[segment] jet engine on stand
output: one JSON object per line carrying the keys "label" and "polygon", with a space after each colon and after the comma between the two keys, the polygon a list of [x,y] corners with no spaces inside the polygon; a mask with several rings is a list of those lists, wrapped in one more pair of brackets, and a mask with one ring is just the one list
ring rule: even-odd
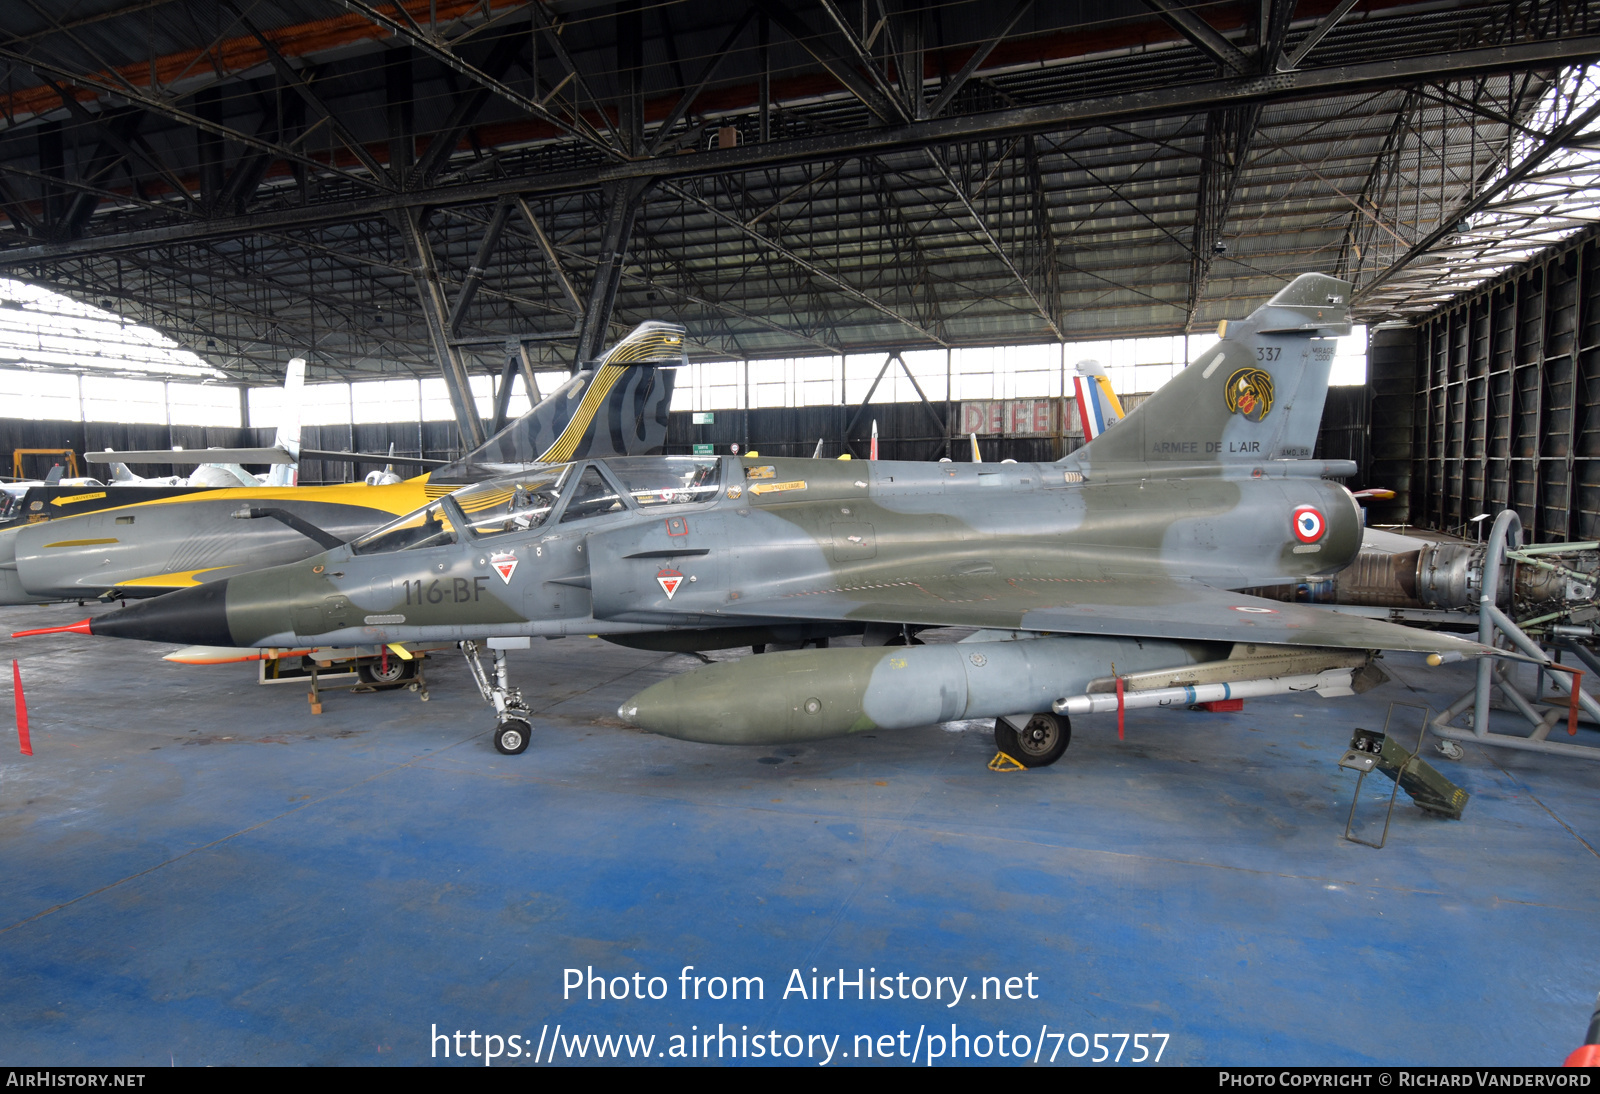
{"label": "jet engine on stand", "polygon": [[[1477,629],[1488,545],[1447,541],[1423,541],[1369,529],[1368,543],[1350,566],[1330,578],[1316,582],[1243,590],[1268,599],[1367,608],[1362,614],[1408,622]],[[1594,621],[1600,618],[1600,552],[1593,543],[1539,545],[1506,551],[1498,580],[1495,602],[1530,633],[1547,633],[1554,637],[1592,639],[1595,635]]]}
{"label": "jet engine on stand", "polygon": [[[1475,687],[1431,720],[1433,731],[1441,737],[1600,760],[1600,746],[1548,739],[1564,723],[1568,736],[1576,736],[1579,719],[1600,725],[1600,705],[1582,679],[1600,677],[1600,542],[1521,545],[1521,523],[1514,511],[1500,512],[1485,543],[1422,540],[1375,529],[1367,530],[1362,550],[1350,566],[1324,581],[1243,590],[1263,598],[1330,605],[1337,611],[1447,629],[1475,630],[1479,641],[1509,650],[1512,658],[1479,662]],[[1522,716],[1532,729],[1527,736],[1488,731],[1495,691],[1501,708]],[[1523,676],[1517,676],[1513,661],[1523,661]],[[1464,717],[1465,727],[1450,724]]]}

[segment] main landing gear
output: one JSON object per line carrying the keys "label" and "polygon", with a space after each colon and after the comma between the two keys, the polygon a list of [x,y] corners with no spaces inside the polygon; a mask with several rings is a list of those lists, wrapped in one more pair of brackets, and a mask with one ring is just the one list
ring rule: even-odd
{"label": "main landing gear", "polygon": [[[1067,750],[1071,736],[1070,722],[1066,716],[1052,713],[1039,713],[1026,716],[996,719],[994,734],[998,750],[1025,767],[1031,768],[1047,766],[1057,761]],[[1012,722],[1022,723],[1020,728]]]}
{"label": "main landing gear", "polygon": [[493,658],[493,678],[486,671],[481,658],[482,646],[478,641],[468,640],[460,644],[475,681],[484,699],[495,707],[498,721],[494,734],[495,748],[504,755],[517,755],[525,751],[532,736],[531,714],[519,689],[509,685],[505,650],[496,649],[491,651]]}

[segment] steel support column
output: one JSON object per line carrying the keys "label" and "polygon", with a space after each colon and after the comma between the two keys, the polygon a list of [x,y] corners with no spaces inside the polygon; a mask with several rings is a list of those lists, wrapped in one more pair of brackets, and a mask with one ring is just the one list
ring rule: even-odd
{"label": "steel support column", "polygon": [[416,213],[407,211],[396,215],[393,220],[405,243],[419,303],[451,402],[463,444],[468,450],[480,446],[486,438],[471,390],[469,377],[459,351],[451,345],[448,328],[449,309],[431,245]]}
{"label": "steel support column", "polygon": [[602,188],[607,209],[604,233],[589,297],[585,308],[575,363],[579,366],[598,357],[603,348],[636,217],[642,196],[650,184],[649,179],[628,179],[604,184]]}

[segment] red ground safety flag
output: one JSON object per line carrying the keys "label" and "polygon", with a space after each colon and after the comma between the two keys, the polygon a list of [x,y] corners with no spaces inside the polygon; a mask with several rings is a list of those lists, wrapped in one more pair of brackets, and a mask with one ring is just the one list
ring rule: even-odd
{"label": "red ground safety flag", "polygon": [[14,694],[17,726],[21,755],[33,755],[30,739],[26,705],[21,680],[19,663],[14,658],[13,666]]}

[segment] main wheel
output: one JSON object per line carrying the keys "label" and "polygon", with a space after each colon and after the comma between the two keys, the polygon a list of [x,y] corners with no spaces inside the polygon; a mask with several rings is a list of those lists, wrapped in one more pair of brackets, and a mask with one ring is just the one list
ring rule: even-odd
{"label": "main wheel", "polygon": [[358,676],[365,683],[380,686],[391,686],[415,676],[415,662],[404,660],[396,656],[392,656],[388,659],[386,672],[381,660],[369,663],[358,664]]}
{"label": "main wheel", "polygon": [[1055,763],[1069,747],[1071,733],[1070,722],[1066,716],[1049,713],[1033,714],[1020,732],[1004,719],[996,719],[994,733],[997,747],[1027,768],[1042,767]]}
{"label": "main wheel", "polygon": [[497,726],[494,735],[495,748],[501,753],[507,755],[517,755],[525,751],[528,746],[531,735],[531,725],[522,719],[508,719]]}

